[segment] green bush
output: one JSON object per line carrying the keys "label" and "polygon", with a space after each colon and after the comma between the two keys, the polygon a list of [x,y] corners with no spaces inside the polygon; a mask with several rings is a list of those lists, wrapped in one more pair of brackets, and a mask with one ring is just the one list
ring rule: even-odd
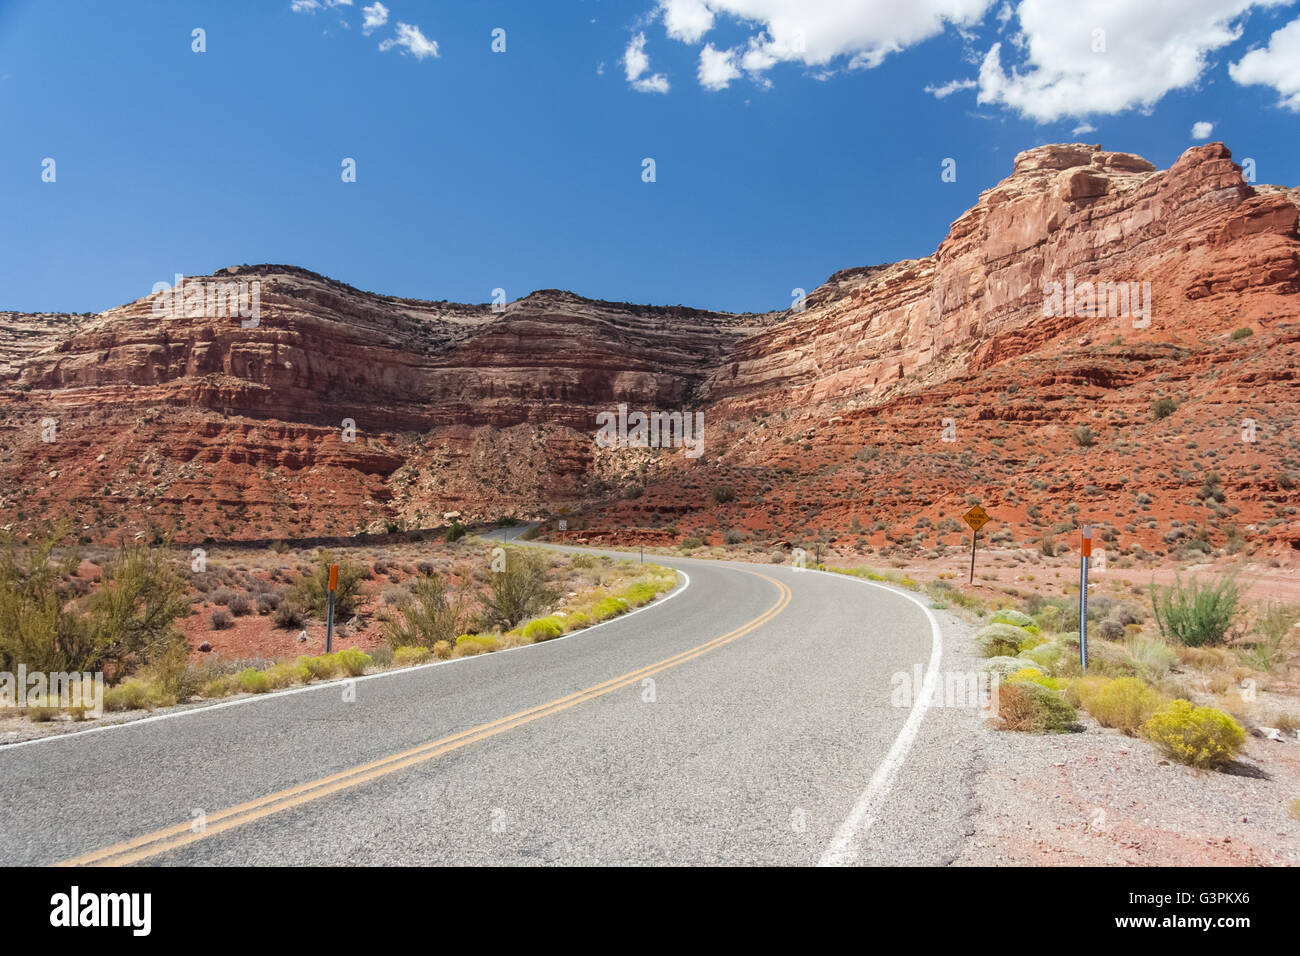
{"label": "green bush", "polygon": [[337,665],[332,655],[323,655],[319,656],[305,656],[298,659],[300,673],[304,675],[304,682],[315,680],[327,679],[333,677],[337,670]]}
{"label": "green bush", "polygon": [[1177,409],[1178,405],[1172,398],[1167,397],[1163,397],[1153,402],[1152,409],[1152,415],[1154,419],[1161,420],[1168,417]]}
{"label": "green bush", "polygon": [[592,622],[591,616],[584,612],[578,611],[568,614],[564,619],[564,624],[566,632],[575,631],[590,626]]}
{"label": "green bush", "polygon": [[323,621],[327,614],[329,565],[338,564],[338,578],[335,599],[335,621],[345,621],[354,616],[363,596],[363,583],[369,575],[369,570],[363,565],[340,558],[336,559],[331,552],[323,551],[316,556],[317,564],[313,571],[298,578],[289,588],[284,601],[303,613]]}
{"label": "green bush", "polygon": [[563,632],[563,624],[560,618],[553,616],[549,616],[535,619],[527,623],[522,629],[522,635],[526,638],[535,642],[546,641],[560,636]]}
{"label": "green bush", "polygon": [[266,693],[272,689],[271,681],[265,672],[254,668],[247,668],[239,673],[238,678],[240,689],[245,692],[252,693]]}
{"label": "green bush", "polygon": [[439,641],[452,641],[466,627],[470,596],[465,588],[452,592],[448,590],[442,578],[435,573],[417,578],[412,596],[397,612],[383,611],[380,615],[386,639],[393,648],[419,646],[431,648]]}
{"label": "green bush", "polygon": [[164,706],[169,702],[163,700],[153,686],[138,678],[133,677],[125,680],[116,686],[107,688],[104,692],[103,708],[108,711],[119,711],[143,709],[152,709],[156,706]]}
{"label": "green bush", "polygon": [[728,503],[735,500],[736,496],[736,492],[732,486],[726,484],[715,486],[712,490],[711,495],[714,502],[719,504]]}
{"label": "green bush", "polygon": [[1014,609],[1004,608],[993,613],[989,619],[990,623],[1003,623],[1026,629],[1035,628],[1029,633],[1035,633],[1037,629],[1033,618],[1028,615]]}
{"label": "green bush", "polygon": [[680,550],[693,550],[704,546],[705,542],[701,537],[695,536],[688,536],[682,540],[679,546]]}
{"label": "green bush", "polygon": [[426,663],[432,655],[431,648],[422,646],[402,646],[395,649],[395,663],[399,666],[412,666]]}
{"label": "green bush", "polygon": [[1158,711],[1168,703],[1167,699],[1140,679],[1132,677],[1123,677],[1080,688],[1079,698],[1085,710],[1104,726],[1118,729],[1129,735],[1133,735]]}
{"label": "green bush", "polygon": [[1232,332],[1230,338],[1235,341],[1240,340],[1253,335],[1253,330],[1249,327],[1239,327]]}
{"label": "green bush", "polygon": [[1064,700],[1057,691],[1029,679],[1001,683],[997,690],[998,714],[1004,728],[1009,730],[1038,733],[1061,733],[1075,729],[1077,720],[1074,708]]}
{"label": "green bush", "polygon": [[107,670],[116,680],[164,656],[185,641],[174,623],[191,612],[182,579],[163,551],[141,543],[125,546],[105,564],[101,585],[86,598],[77,598],[63,582],[74,573],[82,557],[73,550],[56,557],[56,548],[67,536],[68,523],[47,526],[19,547],[12,536],[0,533],[0,670],[14,672],[20,662],[32,671],[54,672]]}
{"label": "green bush", "polygon": [[1032,639],[1034,635],[1017,626],[1001,623],[994,623],[982,627],[976,634],[974,640],[977,649],[983,657],[1015,656],[1021,651],[1024,644]]}
{"label": "green bush", "polygon": [[453,543],[457,541],[467,533],[465,528],[457,521],[453,521],[451,525],[447,528],[444,539],[447,543]]}
{"label": "green bush", "polygon": [[511,629],[551,605],[558,596],[547,581],[548,563],[546,557],[539,552],[520,548],[507,549],[504,570],[491,574],[488,584],[488,590],[482,597],[484,615],[490,623],[505,629]]}
{"label": "green bush", "polygon": [[613,596],[602,599],[592,610],[591,618],[599,623],[620,615],[629,609],[627,603]]}
{"label": "green bush", "polygon": [[492,634],[463,634],[458,637],[453,654],[459,657],[472,656],[497,650],[499,646],[498,638]]}
{"label": "green bush", "polygon": [[360,676],[364,674],[371,663],[371,659],[369,655],[357,648],[347,648],[339,651],[334,654],[335,663],[338,669],[348,676]]}
{"label": "green bush", "polygon": [[265,674],[273,689],[288,687],[308,679],[308,673],[299,661],[281,661],[266,669]]}
{"label": "green bush", "polygon": [[1186,700],[1180,699],[1174,701],[1168,708],[1153,715],[1143,727],[1143,735],[1150,739],[1172,758],[1189,765],[1205,769],[1217,767],[1234,759],[1237,751],[1245,739],[1245,731],[1231,716],[1213,708],[1196,706]]}
{"label": "green bush", "polygon": [[1178,575],[1174,585],[1160,588],[1153,581],[1150,590],[1155,617],[1162,636],[1190,647],[1222,643],[1236,613],[1243,589],[1237,582],[1235,575],[1229,574],[1212,583],[1204,584],[1194,579],[1186,586]]}

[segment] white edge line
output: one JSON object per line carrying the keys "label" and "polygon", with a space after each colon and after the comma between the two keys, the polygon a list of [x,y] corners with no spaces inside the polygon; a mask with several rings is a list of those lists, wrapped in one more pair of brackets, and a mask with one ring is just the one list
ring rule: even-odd
{"label": "white edge line", "polygon": [[912,601],[926,614],[932,629],[931,652],[927,672],[920,692],[906,720],[897,737],[819,859],[817,866],[842,866],[852,864],[856,859],[860,840],[873,825],[898,773],[914,742],[937,685],[942,654],[942,636],[938,621],[931,609],[918,598],[906,592],[855,577],[824,571],[819,573],[874,586]]}
{"label": "white edge line", "polygon": [[17,748],[54,742],[102,732],[124,729],[166,720],[331,688],[344,684],[405,675],[433,667],[463,663],[490,658],[513,651],[526,650],[559,644],[563,640],[588,634],[600,627],[621,622],[641,612],[657,607],[685,592],[691,583],[689,575],[680,569],[672,569],[685,581],[666,595],[638,608],[603,622],[544,641],[461,658],[456,658],[348,678],[343,678],[239,698],[121,722],[0,745],[0,754]]}

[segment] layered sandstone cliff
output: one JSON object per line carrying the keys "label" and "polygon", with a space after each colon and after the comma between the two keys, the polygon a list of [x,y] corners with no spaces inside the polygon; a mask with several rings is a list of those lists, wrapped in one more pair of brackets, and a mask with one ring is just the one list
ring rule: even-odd
{"label": "layered sandstone cliff", "polygon": [[[161,309],[157,294],[95,316],[0,315],[0,523],[23,529],[44,516],[67,514],[88,539],[169,531],[182,540],[339,533],[437,523],[442,512],[530,517],[569,507],[577,525],[720,533],[729,529],[782,539],[850,533],[869,548],[955,541],[960,530],[943,524],[976,496],[1022,541],[1076,520],[1081,506],[1111,509],[1116,537],[1158,548],[1173,525],[1222,540],[1230,532],[1289,540],[1290,474],[1300,472],[1294,437],[1300,286],[1299,190],[1249,185],[1222,144],[1193,148],[1164,172],[1137,156],[1067,143],[1023,151],[1008,178],[980,195],[931,256],[837,273],[811,294],[801,312],[745,315],[595,301],[552,289],[494,308],[377,296],[293,266],[241,266],[186,282],[259,282],[258,321]],[[671,450],[598,448],[594,415],[620,403],[639,409],[702,409],[708,423],[705,455],[696,461]],[[1082,311],[1044,315],[1046,282],[1149,284],[1149,322]],[[1238,504],[1195,497],[1211,474]],[[1178,413],[1154,421],[1149,410],[1156,397],[1175,400]],[[1257,420],[1262,441],[1240,441],[1241,419]],[[722,483],[737,489],[735,502],[716,502],[709,490]],[[1096,434],[1087,444],[1073,438],[1080,427]]]}

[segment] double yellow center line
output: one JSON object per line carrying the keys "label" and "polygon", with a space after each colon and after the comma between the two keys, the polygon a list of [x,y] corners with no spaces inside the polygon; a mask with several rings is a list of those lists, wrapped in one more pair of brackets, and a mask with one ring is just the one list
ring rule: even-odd
{"label": "double yellow center line", "polygon": [[743,571],[776,585],[779,599],[760,616],[728,633],[666,659],[530,709],[350,769],[271,794],[207,816],[204,826],[196,830],[191,823],[182,823],[61,862],[59,866],[112,866],[129,865],[275,814],[414,766],[626,687],[665,670],[690,661],[754,631],[781,613],[793,597],[788,586],[769,576],[750,571]]}

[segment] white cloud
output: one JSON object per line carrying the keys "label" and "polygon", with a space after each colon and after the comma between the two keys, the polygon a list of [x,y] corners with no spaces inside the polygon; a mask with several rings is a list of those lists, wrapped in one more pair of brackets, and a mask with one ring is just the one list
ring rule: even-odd
{"label": "white cloud", "polygon": [[1272,35],[1266,48],[1251,50],[1238,62],[1229,65],[1229,73],[1234,81],[1242,85],[1262,84],[1273,87],[1282,96],[1278,104],[1293,112],[1300,112],[1300,19],[1296,19]]}
{"label": "white cloud", "polygon": [[388,20],[390,11],[385,5],[379,2],[361,8],[364,16],[362,27],[363,34],[368,35],[374,30],[386,24]]}
{"label": "white cloud", "polygon": [[1002,43],[995,43],[985,56],[979,73],[979,102],[1001,104],[1039,122],[1149,108],[1170,91],[1195,85],[1208,65],[1208,54],[1240,38],[1242,16],[1253,7],[1272,6],[1293,0],[1149,0],[1124,6],[1105,0],[1023,0],[1017,9],[1023,60],[1006,72],[1001,61]]}
{"label": "white cloud", "polygon": [[423,34],[418,26],[408,24],[398,21],[395,37],[384,40],[379,45],[380,51],[386,51],[395,47],[403,47],[403,54],[408,53],[421,60],[429,56],[438,57],[438,42],[430,40]]}
{"label": "white cloud", "polygon": [[293,13],[313,13],[324,8],[334,8],[353,5],[353,0],[292,0],[290,5]]}
{"label": "white cloud", "polygon": [[1073,136],[1078,136],[1090,134],[1096,132],[1096,128],[1090,124],[1086,123],[1082,123],[1074,128],[1070,135]]}
{"label": "white cloud", "polygon": [[667,78],[662,74],[645,75],[649,68],[649,59],[644,50],[646,39],[644,33],[638,33],[629,43],[625,51],[623,60],[627,80],[637,91],[648,92],[667,93],[670,87]]}
{"label": "white cloud", "polygon": [[698,72],[699,84],[707,90],[720,90],[725,88],[742,74],[736,64],[736,55],[734,51],[716,49],[709,43],[701,51]]}
{"label": "white cloud", "polygon": [[1200,140],[1206,140],[1213,134],[1213,124],[1207,121],[1199,121],[1193,124],[1191,134],[1193,139]]}
{"label": "white cloud", "polygon": [[851,70],[877,66],[890,54],[938,34],[948,25],[975,26],[996,0],[910,0],[906,3],[882,3],[877,0],[656,0],[669,36],[687,42],[698,42],[713,26],[718,16],[728,16],[755,30],[744,43],[744,51],[728,51],[728,55],[737,59],[741,69],[763,85],[769,85],[761,75],[779,63],[790,62],[821,68],[812,72],[815,78],[827,78],[826,67],[835,59],[846,58]]}
{"label": "white cloud", "polygon": [[973,88],[977,85],[974,80],[966,79],[956,79],[940,86],[928,85],[924,87],[924,91],[933,95],[939,99],[943,99],[955,92],[968,89]]}
{"label": "white cloud", "polygon": [[712,28],[715,16],[706,0],[658,0],[663,16],[666,31],[669,37],[688,43],[697,43],[707,31]]}

